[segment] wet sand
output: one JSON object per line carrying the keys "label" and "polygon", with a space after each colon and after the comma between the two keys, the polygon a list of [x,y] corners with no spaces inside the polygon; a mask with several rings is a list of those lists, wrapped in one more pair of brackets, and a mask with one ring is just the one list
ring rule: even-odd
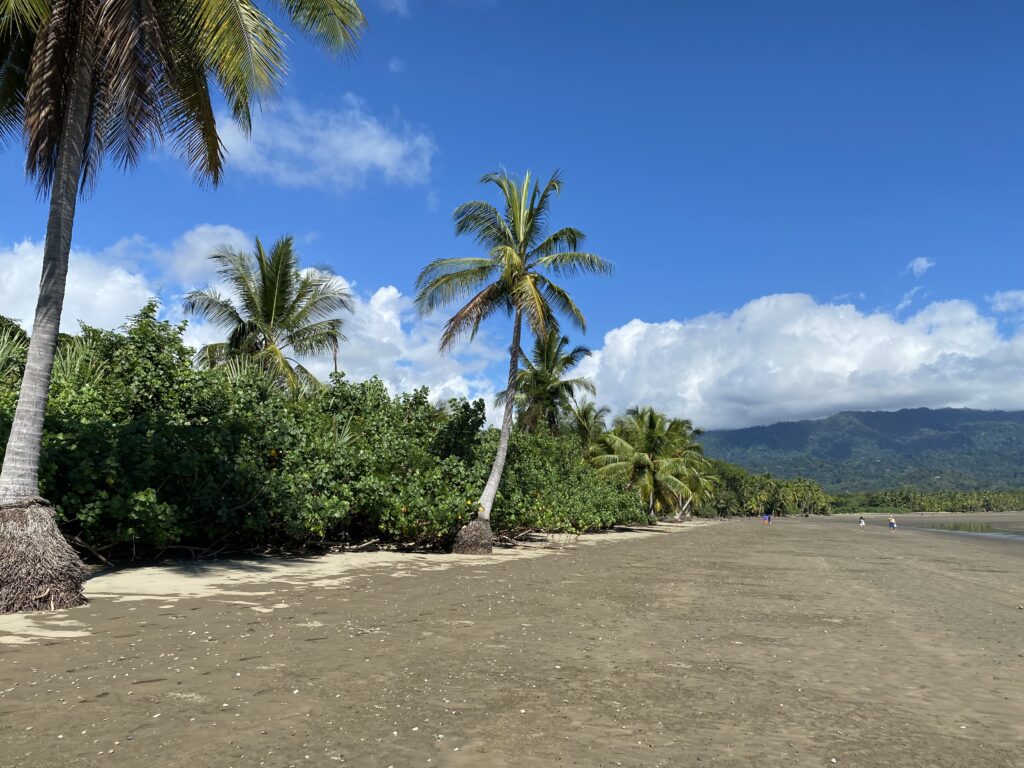
{"label": "wet sand", "polygon": [[483,558],[370,554],[281,563],[233,563],[123,572],[92,581],[90,606],[57,614],[0,618],[0,766],[395,766],[972,766],[1024,766],[1024,601],[1024,547],[904,528],[892,535],[876,520],[862,533],[848,520],[797,519],[767,527],[754,519],[601,538],[553,552],[514,552]]}

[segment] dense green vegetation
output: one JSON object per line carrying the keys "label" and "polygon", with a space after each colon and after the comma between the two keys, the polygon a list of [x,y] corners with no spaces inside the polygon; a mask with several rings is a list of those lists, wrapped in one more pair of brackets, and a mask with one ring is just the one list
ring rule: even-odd
{"label": "dense green vegetation", "polygon": [[[441,547],[470,516],[497,443],[497,430],[484,429],[484,403],[458,400],[435,406],[424,389],[391,397],[378,379],[354,384],[336,375],[327,387],[299,398],[277,379],[253,368],[240,374],[226,366],[205,370],[193,364],[193,351],[182,343],[183,327],[156,320],[156,304],[150,304],[119,333],[88,328],[61,347],[47,415],[41,481],[43,493],[55,504],[63,531],[73,540],[110,554],[156,554],[168,546],[186,545],[200,549],[284,548],[369,538]],[[531,528],[575,532],[646,519],[637,495],[600,477],[585,458],[574,435],[515,432],[510,446],[504,481],[495,502],[493,522],[499,533]],[[17,389],[9,383],[0,383],[0,439],[9,429]]]}
{"label": "dense green vegetation", "polygon": [[766,474],[754,475],[737,466],[712,458],[711,465],[714,476],[715,490],[708,503],[698,510],[698,514],[705,516],[758,516],[768,513],[778,516],[793,515],[828,514],[832,511],[833,499],[825,493],[817,483],[803,478],[780,480]]}
{"label": "dense green vegetation", "polygon": [[909,486],[924,491],[1024,488],[1024,412],[982,411],[966,409],[918,409],[891,412],[844,412],[822,420],[781,423],[765,427],[709,432],[701,440],[710,453],[755,472],[766,472],[785,477],[803,476],[813,479],[832,492],[857,492]]}
{"label": "dense green vegetation", "polygon": [[1024,510],[1024,490],[950,491],[940,491],[924,492],[914,488],[905,488],[847,494],[835,497],[835,513],[889,513],[906,512],[919,513],[950,512],[957,513]]}

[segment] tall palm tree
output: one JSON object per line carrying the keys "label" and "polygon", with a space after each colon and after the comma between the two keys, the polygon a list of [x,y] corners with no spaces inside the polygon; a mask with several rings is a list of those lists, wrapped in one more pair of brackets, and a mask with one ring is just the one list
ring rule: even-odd
{"label": "tall palm tree", "polygon": [[607,429],[606,420],[610,413],[610,409],[606,406],[597,406],[593,400],[585,400],[578,403],[573,402],[571,416],[571,423],[583,449],[588,451],[596,445]]}
{"label": "tall palm tree", "polygon": [[168,138],[194,171],[197,180],[217,184],[222,178],[224,156],[211,97],[211,80],[219,87],[236,122],[248,132],[254,104],[273,94],[284,73],[283,33],[259,6],[275,7],[291,20],[294,26],[328,49],[341,52],[352,49],[366,22],[356,0],[230,0],[119,2],[111,0],[20,0],[0,2],[0,140],[20,135],[26,144],[26,169],[42,195],[49,195],[49,212],[39,293],[24,376],[0,476],[0,612],[80,605],[84,567],[60,535],[49,507],[39,499],[38,472],[44,414],[65,290],[77,195],[94,185],[101,162],[108,155],[124,168],[135,166],[150,147]]}
{"label": "tall palm tree", "polygon": [[700,474],[710,474],[710,465],[704,457],[701,446],[693,439],[695,431],[690,421],[683,419],[671,419],[649,407],[634,407],[617,420],[614,429],[601,439],[607,451],[593,459],[601,474],[620,480],[636,490],[647,505],[648,516],[655,520],[658,513],[681,507],[686,499],[694,499],[692,485]]}
{"label": "tall palm tree", "polygon": [[446,323],[438,346],[443,353],[450,350],[461,337],[474,338],[484,320],[500,313],[512,318],[512,334],[507,387],[499,443],[488,479],[478,501],[478,517],[460,531],[453,550],[459,552],[490,552],[492,540],[489,518],[504,467],[513,420],[523,322],[538,337],[545,336],[550,328],[558,328],[557,314],[561,314],[581,330],[585,330],[585,318],[568,293],[548,276],[572,276],[583,273],[609,274],[612,265],[599,256],[578,250],[585,237],[580,230],[568,226],[549,234],[547,223],[553,195],[559,194],[563,184],[557,171],[542,188],[527,172],[520,182],[503,172],[486,174],[480,182],[497,186],[502,196],[502,211],[484,201],[467,202],[454,211],[455,235],[470,235],[488,254],[483,257],[437,259],[426,266],[418,277],[416,302],[421,315],[428,315],[438,308],[469,299]]}
{"label": "tall palm tree", "polygon": [[[549,327],[546,334],[536,337],[530,357],[520,351],[521,367],[518,372],[516,385],[518,404],[520,411],[519,424],[528,431],[534,431],[540,422],[545,422],[552,433],[557,431],[559,414],[570,409],[577,391],[583,391],[593,395],[596,391],[593,384],[587,377],[569,377],[568,373],[584,359],[592,354],[589,348],[579,344],[566,352],[569,339],[554,327]],[[504,391],[498,394],[498,402],[503,404],[508,394]]]}
{"label": "tall palm tree", "polygon": [[338,277],[322,269],[300,269],[292,237],[278,239],[268,254],[258,237],[252,254],[221,246],[209,256],[217,265],[218,276],[230,289],[233,296],[225,296],[213,287],[192,291],[185,297],[184,312],[206,319],[227,333],[227,342],[205,345],[197,355],[201,363],[210,366],[236,361],[254,364],[296,392],[308,391],[320,385],[316,377],[290,355],[307,357],[334,353],[342,337],[342,320],[335,316],[339,311],[352,311],[352,294]]}

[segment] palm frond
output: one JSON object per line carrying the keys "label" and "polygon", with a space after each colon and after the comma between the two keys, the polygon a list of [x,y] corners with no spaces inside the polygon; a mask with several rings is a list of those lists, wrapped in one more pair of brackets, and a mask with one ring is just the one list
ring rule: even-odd
{"label": "palm frond", "polygon": [[287,14],[294,25],[315,42],[336,53],[341,53],[354,49],[366,25],[365,16],[355,0],[276,0],[276,4]]}
{"label": "palm frond", "polygon": [[565,227],[548,236],[531,250],[531,256],[537,258],[558,253],[577,251],[586,238],[585,234],[581,230],[571,227]]}
{"label": "palm frond", "polygon": [[221,329],[230,331],[244,323],[243,319],[230,300],[213,289],[208,288],[189,292],[185,298],[183,308],[186,315],[194,315],[209,321]]}
{"label": "palm frond", "polygon": [[330,353],[338,342],[346,340],[342,332],[342,321],[336,317],[307,324],[286,335],[285,340],[288,346],[301,356],[317,356]]}
{"label": "palm frond", "polygon": [[0,33],[9,29],[22,30],[33,30],[43,23],[50,11],[50,2],[46,0],[0,0]]}
{"label": "palm frond", "polygon": [[436,259],[422,270],[416,281],[418,290],[415,300],[416,307],[421,316],[427,316],[437,309],[455,302],[479,291],[482,285],[494,276],[495,264],[491,259],[479,258]]}
{"label": "palm frond", "polygon": [[479,245],[490,248],[500,244],[511,244],[515,242],[514,238],[507,225],[496,208],[487,202],[479,201],[472,201],[460,205],[453,214],[456,236],[471,235]]}
{"label": "palm frond", "polygon": [[590,253],[573,251],[553,253],[536,259],[536,266],[542,269],[552,271],[555,275],[573,277],[585,274],[610,275],[613,271],[613,265],[598,255]]}
{"label": "palm frond", "polygon": [[[26,82],[32,51],[34,36],[27,26],[17,23],[12,12],[10,21],[5,13],[0,24],[0,144],[21,136],[24,110]],[[0,0],[0,2],[12,2],[12,0]]]}
{"label": "palm frond", "polygon": [[581,331],[586,331],[586,321],[580,309],[565,290],[545,277],[537,274],[535,278],[545,301],[550,306],[558,313],[569,318]]}
{"label": "palm frond", "polygon": [[558,323],[552,312],[550,303],[545,300],[545,295],[537,288],[538,275],[527,273],[518,278],[511,288],[512,300],[518,310],[522,312],[524,317],[533,333],[538,336],[546,334],[549,329],[558,329]]}
{"label": "palm frond", "polygon": [[206,66],[193,48],[180,38],[189,33],[179,29],[176,19],[166,33],[174,37],[171,45],[177,54],[166,70],[166,85],[164,127],[174,146],[193,172],[195,182],[217,186],[221,182],[224,164],[224,148],[219,136],[216,117],[212,104]]}
{"label": "palm frond", "polygon": [[449,351],[454,344],[461,338],[468,335],[470,340],[474,339],[482,322],[488,317],[507,306],[501,289],[498,284],[492,283],[481,290],[448,320],[443,330],[439,344],[439,350],[443,353]]}
{"label": "palm frond", "polygon": [[251,129],[251,106],[274,93],[283,76],[285,68],[281,30],[249,0],[194,0],[180,5],[192,11],[191,25],[195,33],[194,44],[220,86],[235,119],[246,133]]}

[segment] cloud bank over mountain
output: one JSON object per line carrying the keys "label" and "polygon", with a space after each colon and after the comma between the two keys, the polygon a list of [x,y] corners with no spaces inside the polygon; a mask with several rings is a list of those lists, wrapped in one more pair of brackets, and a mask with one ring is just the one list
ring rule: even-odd
{"label": "cloud bank over mountain", "polygon": [[1024,409],[1024,333],[1008,338],[1001,335],[995,318],[983,314],[973,303],[957,300],[931,303],[904,320],[882,312],[863,312],[851,304],[824,304],[805,294],[779,294],[758,298],[729,314],[710,314],[683,321],[651,323],[636,319],[605,334],[603,345],[583,367],[596,383],[600,400],[616,411],[638,403],[656,404],[670,413],[687,416],[706,428],[727,428],[822,416],[846,409],[891,409],[920,406]]}

